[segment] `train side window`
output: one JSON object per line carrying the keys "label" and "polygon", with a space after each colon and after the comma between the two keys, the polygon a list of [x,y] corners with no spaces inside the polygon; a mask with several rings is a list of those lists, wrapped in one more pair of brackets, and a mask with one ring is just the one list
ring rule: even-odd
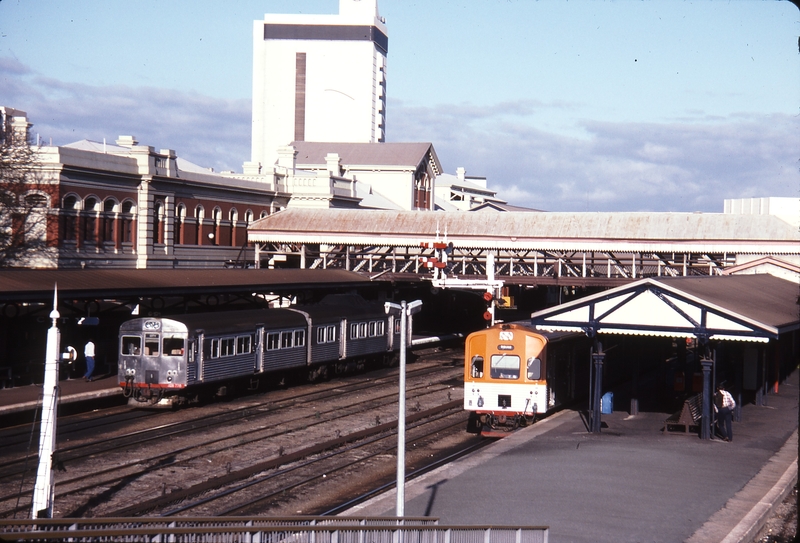
{"label": "train side window", "polygon": [[358,337],[358,324],[353,322],[350,326],[350,339],[357,339]]}
{"label": "train side window", "polygon": [[541,360],[538,358],[534,358],[532,357],[527,360],[527,379],[532,380],[541,380]]}
{"label": "train side window", "polygon": [[358,324],[358,337],[361,338],[366,338],[367,336],[367,323],[363,322]]}
{"label": "train side window", "polygon": [[141,352],[141,337],[137,336],[123,336],[122,341],[122,355],[139,355]]}
{"label": "train side window", "polygon": [[321,344],[326,343],[326,328],[322,326],[321,326],[317,328],[317,344]]}
{"label": "train side window", "polygon": [[237,336],[237,354],[247,354],[251,352],[251,348],[252,340],[251,336],[247,335],[248,336]]}
{"label": "train side window", "polygon": [[267,350],[276,350],[280,348],[280,334],[276,332],[268,333],[267,340]]}
{"label": "train side window", "polygon": [[483,371],[484,361],[483,356],[477,355],[472,358],[471,369],[471,377],[476,378],[483,378]]}
{"label": "train side window", "polygon": [[326,327],[326,340],[329,342],[335,342],[336,340],[336,328],[334,325],[330,325]]}
{"label": "train side window", "polygon": [[184,353],[184,339],[179,337],[165,337],[163,340],[163,349],[164,355],[169,356],[182,356]]}
{"label": "train side window", "polygon": [[378,336],[384,336],[385,334],[385,322],[383,321],[377,321],[377,325],[376,334]]}
{"label": "train side window", "polygon": [[211,342],[211,358],[219,358],[220,354],[219,343],[219,339],[212,339]]}
{"label": "train side window", "polygon": [[519,379],[520,373],[520,364],[521,360],[519,356],[515,355],[501,354],[493,354],[490,360],[490,374],[493,379]]}
{"label": "train side window", "polygon": [[301,347],[305,346],[305,330],[294,330],[294,347]]}
{"label": "train side window", "polygon": [[293,335],[291,331],[285,331],[281,333],[281,348],[291,348],[293,345],[292,341]]}
{"label": "train side window", "polygon": [[220,356],[224,357],[229,356],[235,355],[235,338],[223,338],[220,342]]}
{"label": "train side window", "polygon": [[155,333],[145,333],[145,347],[144,354],[150,356],[158,356],[160,352],[159,346],[160,342],[159,334]]}
{"label": "train side window", "polygon": [[376,333],[377,329],[377,321],[370,321],[368,327],[369,325],[369,329],[368,331],[369,337],[374,337],[378,334]]}
{"label": "train side window", "polygon": [[394,334],[396,335],[400,334],[401,330],[401,321],[399,318],[394,321]]}

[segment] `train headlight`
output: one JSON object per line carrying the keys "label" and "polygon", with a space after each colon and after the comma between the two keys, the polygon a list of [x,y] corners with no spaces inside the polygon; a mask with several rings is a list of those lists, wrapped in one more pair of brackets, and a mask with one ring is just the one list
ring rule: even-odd
{"label": "train headlight", "polygon": [[167,378],[168,383],[169,382],[172,382],[172,377],[170,374]]}
{"label": "train headlight", "polygon": [[479,396],[477,400],[477,407],[481,408],[484,404],[484,400],[483,400],[482,396]]}

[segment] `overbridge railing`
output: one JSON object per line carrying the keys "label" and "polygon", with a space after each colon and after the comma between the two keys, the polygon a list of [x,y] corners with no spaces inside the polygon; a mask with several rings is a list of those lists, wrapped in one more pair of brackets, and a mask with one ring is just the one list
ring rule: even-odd
{"label": "overbridge railing", "polygon": [[197,517],[193,518],[128,518],[86,519],[0,520],[0,541],[51,541],[55,540],[81,542],[164,542],[287,543],[547,543],[549,527],[465,526],[438,525],[436,519],[407,517],[401,519],[393,517],[366,518],[352,517],[323,517],[314,519],[242,517],[208,518]]}
{"label": "overbridge railing", "polygon": [[258,253],[265,262],[271,257],[287,260],[291,255],[295,267],[315,269],[342,269],[373,274],[384,272],[396,274],[430,274],[432,266],[441,267],[450,276],[467,277],[487,275],[487,255],[491,253],[494,260],[494,275],[507,281],[521,278],[558,279],[636,280],[646,277],[706,276],[719,275],[726,268],[737,264],[736,255],[731,253],[663,252],[641,251],[624,252],[569,250],[480,249],[455,247],[447,251],[446,262],[441,250],[424,246],[334,245],[260,244]]}

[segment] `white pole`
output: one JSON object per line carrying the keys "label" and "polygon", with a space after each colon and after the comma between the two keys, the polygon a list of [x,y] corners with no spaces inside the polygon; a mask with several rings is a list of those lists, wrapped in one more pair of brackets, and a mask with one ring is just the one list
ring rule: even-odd
{"label": "white pole", "polygon": [[56,405],[58,390],[58,372],[60,341],[60,333],[57,327],[57,321],[60,316],[57,310],[57,284],[54,290],[53,310],[50,314],[52,325],[47,334],[47,340],[40,435],[39,452],[39,462],[33,496],[32,512],[31,519],[46,518],[52,518],[53,501],[54,497],[53,472],[53,453],[55,449],[56,431]]}
{"label": "white pole", "polygon": [[396,517],[404,517],[404,493],[405,471],[405,427],[406,423],[405,414],[405,393],[406,381],[405,377],[406,367],[407,318],[407,306],[406,301],[401,301],[401,323],[399,385],[398,432],[397,457],[397,478],[396,485],[397,489],[396,504]]}

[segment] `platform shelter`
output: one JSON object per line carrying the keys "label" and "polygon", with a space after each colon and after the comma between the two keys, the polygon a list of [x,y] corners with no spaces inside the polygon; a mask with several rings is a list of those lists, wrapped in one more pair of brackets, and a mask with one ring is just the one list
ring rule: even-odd
{"label": "platform shelter", "polygon": [[744,398],[750,392],[757,405],[765,405],[767,391],[778,392],[779,383],[797,366],[800,322],[798,299],[800,284],[766,274],[741,276],[649,278],[531,314],[531,322],[537,329],[552,331],[581,331],[595,340],[592,355],[591,432],[600,432],[603,367],[605,359],[602,343],[603,336],[614,334],[676,338],[687,343],[694,351],[695,364],[702,372],[702,417],[700,436],[705,439],[711,438],[711,401],[714,387],[723,381],[737,399],[737,418]]}

